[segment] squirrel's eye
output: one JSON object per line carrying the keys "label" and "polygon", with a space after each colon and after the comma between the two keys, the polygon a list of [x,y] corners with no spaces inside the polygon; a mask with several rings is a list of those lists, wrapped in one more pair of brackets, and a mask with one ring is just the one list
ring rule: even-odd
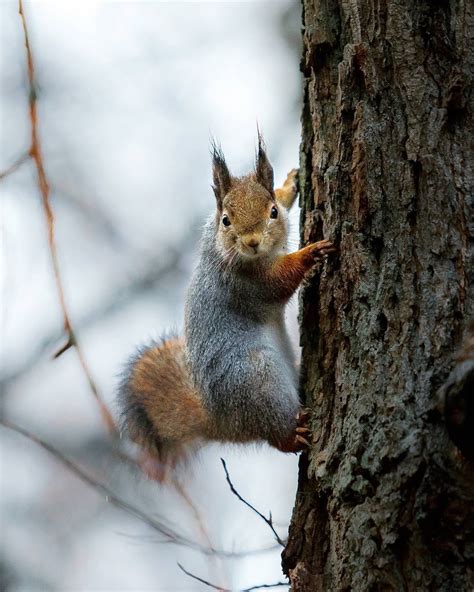
{"label": "squirrel's eye", "polygon": [[270,218],[275,219],[278,217],[278,211],[276,207],[274,205],[271,210],[270,217]]}
{"label": "squirrel's eye", "polygon": [[224,215],[222,219],[222,221],[223,225],[227,227],[230,226],[231,223],[227,215]]}

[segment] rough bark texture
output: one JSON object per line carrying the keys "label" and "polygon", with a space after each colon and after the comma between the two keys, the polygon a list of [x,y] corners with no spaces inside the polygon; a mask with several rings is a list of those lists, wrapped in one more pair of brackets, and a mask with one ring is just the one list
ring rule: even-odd
{"label": "rough bark texture", "polygon": [[[314,436],[311,450],[301,458],[298,494],[282,567],[290,576],[293,591],[342,590],[474,590],[474,466],[472,462],[473,414],[473,352],[456,361],[474,307],[473,272],[473,100],[471,82],[473,66],[473,3],[466,0],[392,0],[303,0],[304,50],[301,67],[305,78],[300,176],[303,242],[330,237],[341,249],[303,289],[301,298],[302,358],[302,390],[312,411]],[[447,412],[443,398],[454,391],[457,398]]]}

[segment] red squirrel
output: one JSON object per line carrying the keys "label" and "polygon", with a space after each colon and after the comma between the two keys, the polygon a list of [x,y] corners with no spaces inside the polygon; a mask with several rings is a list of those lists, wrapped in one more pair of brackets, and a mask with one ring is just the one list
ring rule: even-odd
{"label": "red squirrel", "polygon": [[324,240],[309,245],[293,253],[285,253],[288,236],[288,212],[296,199],[296,170],[291,171],[282,188],[274,190],[272,169],[260,134],[255,169],[247,175],[239,178],[231,175],[220,147],[213,146],[213,188],[217,206],[205,226],[202,238],[200,260],[187,293],[184,338],[172,337],[139,349],[129,363],[121,384],[119,395],[124,425],[130,437],[163,466],[173,466],[184,454],[188,446],[208,441],[239,442],[265,441],[283,452],[296,452],[308,444],[306,439],[309,429],[305,426],[298,394],[298,374],[284,319],[285,306],[315,262],[336,249],[330,241]]}

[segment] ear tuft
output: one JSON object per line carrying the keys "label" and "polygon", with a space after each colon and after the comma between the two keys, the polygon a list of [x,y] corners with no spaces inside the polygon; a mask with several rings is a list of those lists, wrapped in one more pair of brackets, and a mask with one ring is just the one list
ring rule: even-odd
{"label": "ear tuft", "polygon": [[274,176],[273,169],[267,157],[265,144],[262,136],[257,127],[258,133],[258,148],[256,162],[256,179],[269,193],[273,195],[274,189]]}
{"label": "ear tuft", "polygon": [[213,190],[216,198],[218,210],[222,210],[222,202],[225,196],[229,191],[231,186],[232,178],[226,163],[224,155],[220,146],[215,140],[211,140],[211,148],[213,172]]}

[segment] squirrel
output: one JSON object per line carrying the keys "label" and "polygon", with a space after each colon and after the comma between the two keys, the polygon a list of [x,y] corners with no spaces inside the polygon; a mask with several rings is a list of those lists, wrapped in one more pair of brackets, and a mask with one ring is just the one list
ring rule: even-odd
{"label": "squirrel", "polygon": [[210,441],[242,443],[263,440],[283,452],[298,452],[308,445],[307,413],[302,409],[298,391],[298,373],[284,318],[285,306],[315,262],[336,249],[331,242],[322,240],[285,255],[288,235],[288,213],[297,195],[296,170],[292,170],[281,188],[274,190],[274,174],[259,132],[255,170],[243,177],[232,177],[220,147],[212,143],[213,187],[217,207],[206,224],[202,235],[200,259],[189,288],[186,301],[184,338],[170,337],[141,348],[129,361],[119,388],[119,401],[122,411],[122,426],[139,446],[163,468],[175,466],[190,445]]}

